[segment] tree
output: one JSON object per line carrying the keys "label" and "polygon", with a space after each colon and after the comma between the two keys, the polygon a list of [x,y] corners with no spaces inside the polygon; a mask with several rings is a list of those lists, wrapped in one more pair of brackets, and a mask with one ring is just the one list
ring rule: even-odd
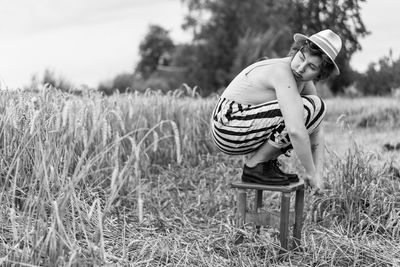
{"label": "tree", "polygon": [[386,95],[390,94],[394,90],[400,88],[400,58],[394,60],[392,56],[392,51],[390,51],[388,56],[384,56],[383,58],[379,59],[378,63],[371,63],[368,68],[365,74],[361,74],[357,80],[356,84],[356,88],[361,92],[366,95]]}
{"label": "tree", "polygon": [[355,52],[362,49],[358,39],[369,34],[361,18],[361,3],[367,1],[363,0],[321,0],[317,1],[307,0],[297,0],[292,3],[290,16],[288,16],[290,26],[295,32],[299,32],[310,35],[323,29],[329,28],[340,35],[343,43],[341,51],[336,60],[342,74],[338,77],[334,77],[331,82],[331,90],[335,93],[342,92],[345,87],[350,85],[353,81],[352,71],[349,63],[352,56]]}
{"label": "tree", "polygon": [[112,87],[115,91],[117,88],[119,92],[122,93],[123,93],[128,90],[133,88],[135,79],[135,75],[130,73],[121,73],[114,78],[112,83]]}
{"label": "tree", "polygon": [[72,83],[70,82],[60,75],[59,78],[56,78],[56,76],[55,72],[47,68],[46,68],[44,72],[42,81],[39,83],[43,84],[47,84],[60,90],[66,92],[70,91],[73,87]]}
{"label": "tree", "polygon": [[[360,3],[366,0],[323,0],[319,1],[303,0],[282,0],[278,1],[268,0],[183,0],[188,6],[189,12],[183,25],[184,29],[193,31],[194,37],[194,44],[198,46],[197,53],[197,59],[199,68],[197,78],[202,88],[208,88],[208,91],[214,91],[221,87],[225,87],[240,66],[240,62],[247,63],[250,58],[244,59],[237,59],[244,55],[237,52],[258,48],[269,57],[285,56],[292,41],[293,33],[300,32],[306,34],[311,34],[326,28],[330,28],[341,35],[343,41],[343,50],[338,57],[338,64],[345,71],[349,68],[348,63],[353,53],[361,48],[357,39],[368,34],[360,16]],[[348,82],[347,78],[347,82],[335,83],[334,91],[340,91]],[[270,34],[270,38],[261,38],[269,33],[275,33]]]}
{"label": "tree", "polygon": [[[195,73],[196,79],[203,92],[207,94],[217,90],[221,87],[226,86],[233,76],[231,70],[236,54],[235,50],[241,37],[243,37],[247,34],[252,35],[262,34],[271,27],[280,25],[284,25],[281,17],[273,15],[277,12],[283,12],[281,9],[280,1],[272,1],[248,0],[244,1],[236,0],[184,0],[188,5],[190,11],[185,20],[183,27],[187,30],[192,30],[194,35],[194,43],[197,47],[196,52],[197,62],[198,68]],[[204,22],[203,17],[204,15],[210,18]]]}
{"label": "tree", "polygon": [[135,73],[142,75],[143,78],[146,79],[154,72],[156,71],[161,57],[167,53],[172,53],[175,46],[172,40],[169,36],[169,32],[160,26],[154,25],[150,25],[149,30],[144,39],[140,44],[139,48],[140,60],[136,68]]}

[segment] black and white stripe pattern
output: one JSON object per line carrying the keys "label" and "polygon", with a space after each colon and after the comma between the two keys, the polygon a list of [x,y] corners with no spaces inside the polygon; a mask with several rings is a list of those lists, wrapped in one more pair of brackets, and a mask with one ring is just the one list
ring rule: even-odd
{"label": "black and white stripe pattern", "polygon": [[[284,152],[291,148],[290,140],[285,125],[281,111],[277,100],[257,105],[244,105],[224,98],[220,98],[213,112],[211,125],[214,142],[221,151],[227,154],[234,155],[243,155],[255,151],[266,141],[275,147],[282,149]],[[318,96],[312,95],[302,96],[304,111],[304,121],[309,134],[310,134],[316,129],[323,119],[326,111],[324,102]]]}

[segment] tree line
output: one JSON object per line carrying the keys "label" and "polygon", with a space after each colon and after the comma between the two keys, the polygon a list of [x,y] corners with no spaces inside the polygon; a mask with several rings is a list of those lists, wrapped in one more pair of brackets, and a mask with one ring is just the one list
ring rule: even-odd
{"label": "tree line", "polygon": [[201,95],[205,96],[222,91],[235,75],[246,66],[260,59],[286,56],[293,39],[294,32],[310,35],[323,29],[330,28],[342,37],[343,47],[336,59],[342,74],[324,81],[333,94],[346,93],[348,88],[353,88],[352,93],[367,95],[384,95],[400,87],[400,58],[394,60],[391,52],[376,63],[372,63],[364,74],[353,70],[349,63],[354,53],[362,49],[359,40],[369,34],[361,18],[361,4],[367,0],[279,0],[181,0],[188,10],[182,25],[183,29],[192,33],[193,39],[190,43],[176,44],[171,38],[168,31],[159,25],[150,25],[147,33],[139,46],[139,61],[132,72],[119,74],[110,82],[100,84],[98,89],[106,94],[111,94],[116,91],[158,89],[163,91],[174,90],[184,83],[192,87],[197,86],[200,90]]}

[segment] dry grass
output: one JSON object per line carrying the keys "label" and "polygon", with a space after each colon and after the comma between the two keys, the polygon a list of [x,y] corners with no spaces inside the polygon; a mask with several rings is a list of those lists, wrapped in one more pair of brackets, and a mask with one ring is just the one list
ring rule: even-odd
{"label": "dry grass", "polygon": [[[94,92],[87,92],[82,98],[66,95],[45,86],[39,95],[33,96],[23,92],[2,92],[0,100],[0,153],[1,157],[0,218],[0,262],[6,266],[91,266],[95,265],[172,266],[392,266],[400,263],[400,226],[399,222],[400,208],[398,161],[393,160],[394,152],[384,151],[373,139],[380,127],[385,124],[387,137],[396,131],[397,121],[375,111],[390,109],[394,117],[400,112],[388,99],[363,99],[357,108],[352,100],[331,100],[327,105],[336,108],[328,116],[328,126],[327,145],[326,179],[332,186],[330,193],[324,196],[307,196],[307,208],[303,239],[303,253],[289,252],[283,261],[278,256],[278,243],[275,231],[267,228],[258,237],[250,226],[244,229],[237,229],[234,224],[235,193],[228,187],[232,181],[239,179],[242,165],[241,158],[229,157],[217,153],[209,137],[208,121],[215,99],[199,99],[189,87],[166,96],[153,91],[145,94],[117,95],[106,99]],[[369,114],[377,114],[379,123],[361,124],[365,108],[376,102],[382,104]],[[358,119],[335,122],[340,115],[340,105],[347,101],[343,108],[348,116]],[[235,237],[239,233],[245,234],[244,244],[234,245]],[[285,162],[288,168],[298,168],[295,157]],[[277,201],[271,194],[269,206],[276,207]],[[338,134],[348,141],[336,144]],[[364,136],[361,143],[357,138],[360,131]],[[369,143],[376,145],[372,151]]]}
{"label": "dry grass", "polygon": [[338,120],[349,123],[355,127],[366,128],[377,127],[382,128],[393,127],[397,128],[400,127],[400,114],[399,99],[391,97],[365,97],[361,98],[334,98],[326,100],[328,113],[327,116],[327,120],[333,121]]}

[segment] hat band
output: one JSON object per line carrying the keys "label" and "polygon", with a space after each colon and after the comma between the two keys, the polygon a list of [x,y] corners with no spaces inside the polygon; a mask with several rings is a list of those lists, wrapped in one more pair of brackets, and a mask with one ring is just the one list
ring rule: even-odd
{"label": "hat band", "polygon": [[[309,38],[309,39],[319,45],[332,59],[332,60],[336,58],[336,56],[338,53],[337,49],[335,49],[327,39],[321,36],[314,35]],[[314,39],[316,40],[313,40]]]}

